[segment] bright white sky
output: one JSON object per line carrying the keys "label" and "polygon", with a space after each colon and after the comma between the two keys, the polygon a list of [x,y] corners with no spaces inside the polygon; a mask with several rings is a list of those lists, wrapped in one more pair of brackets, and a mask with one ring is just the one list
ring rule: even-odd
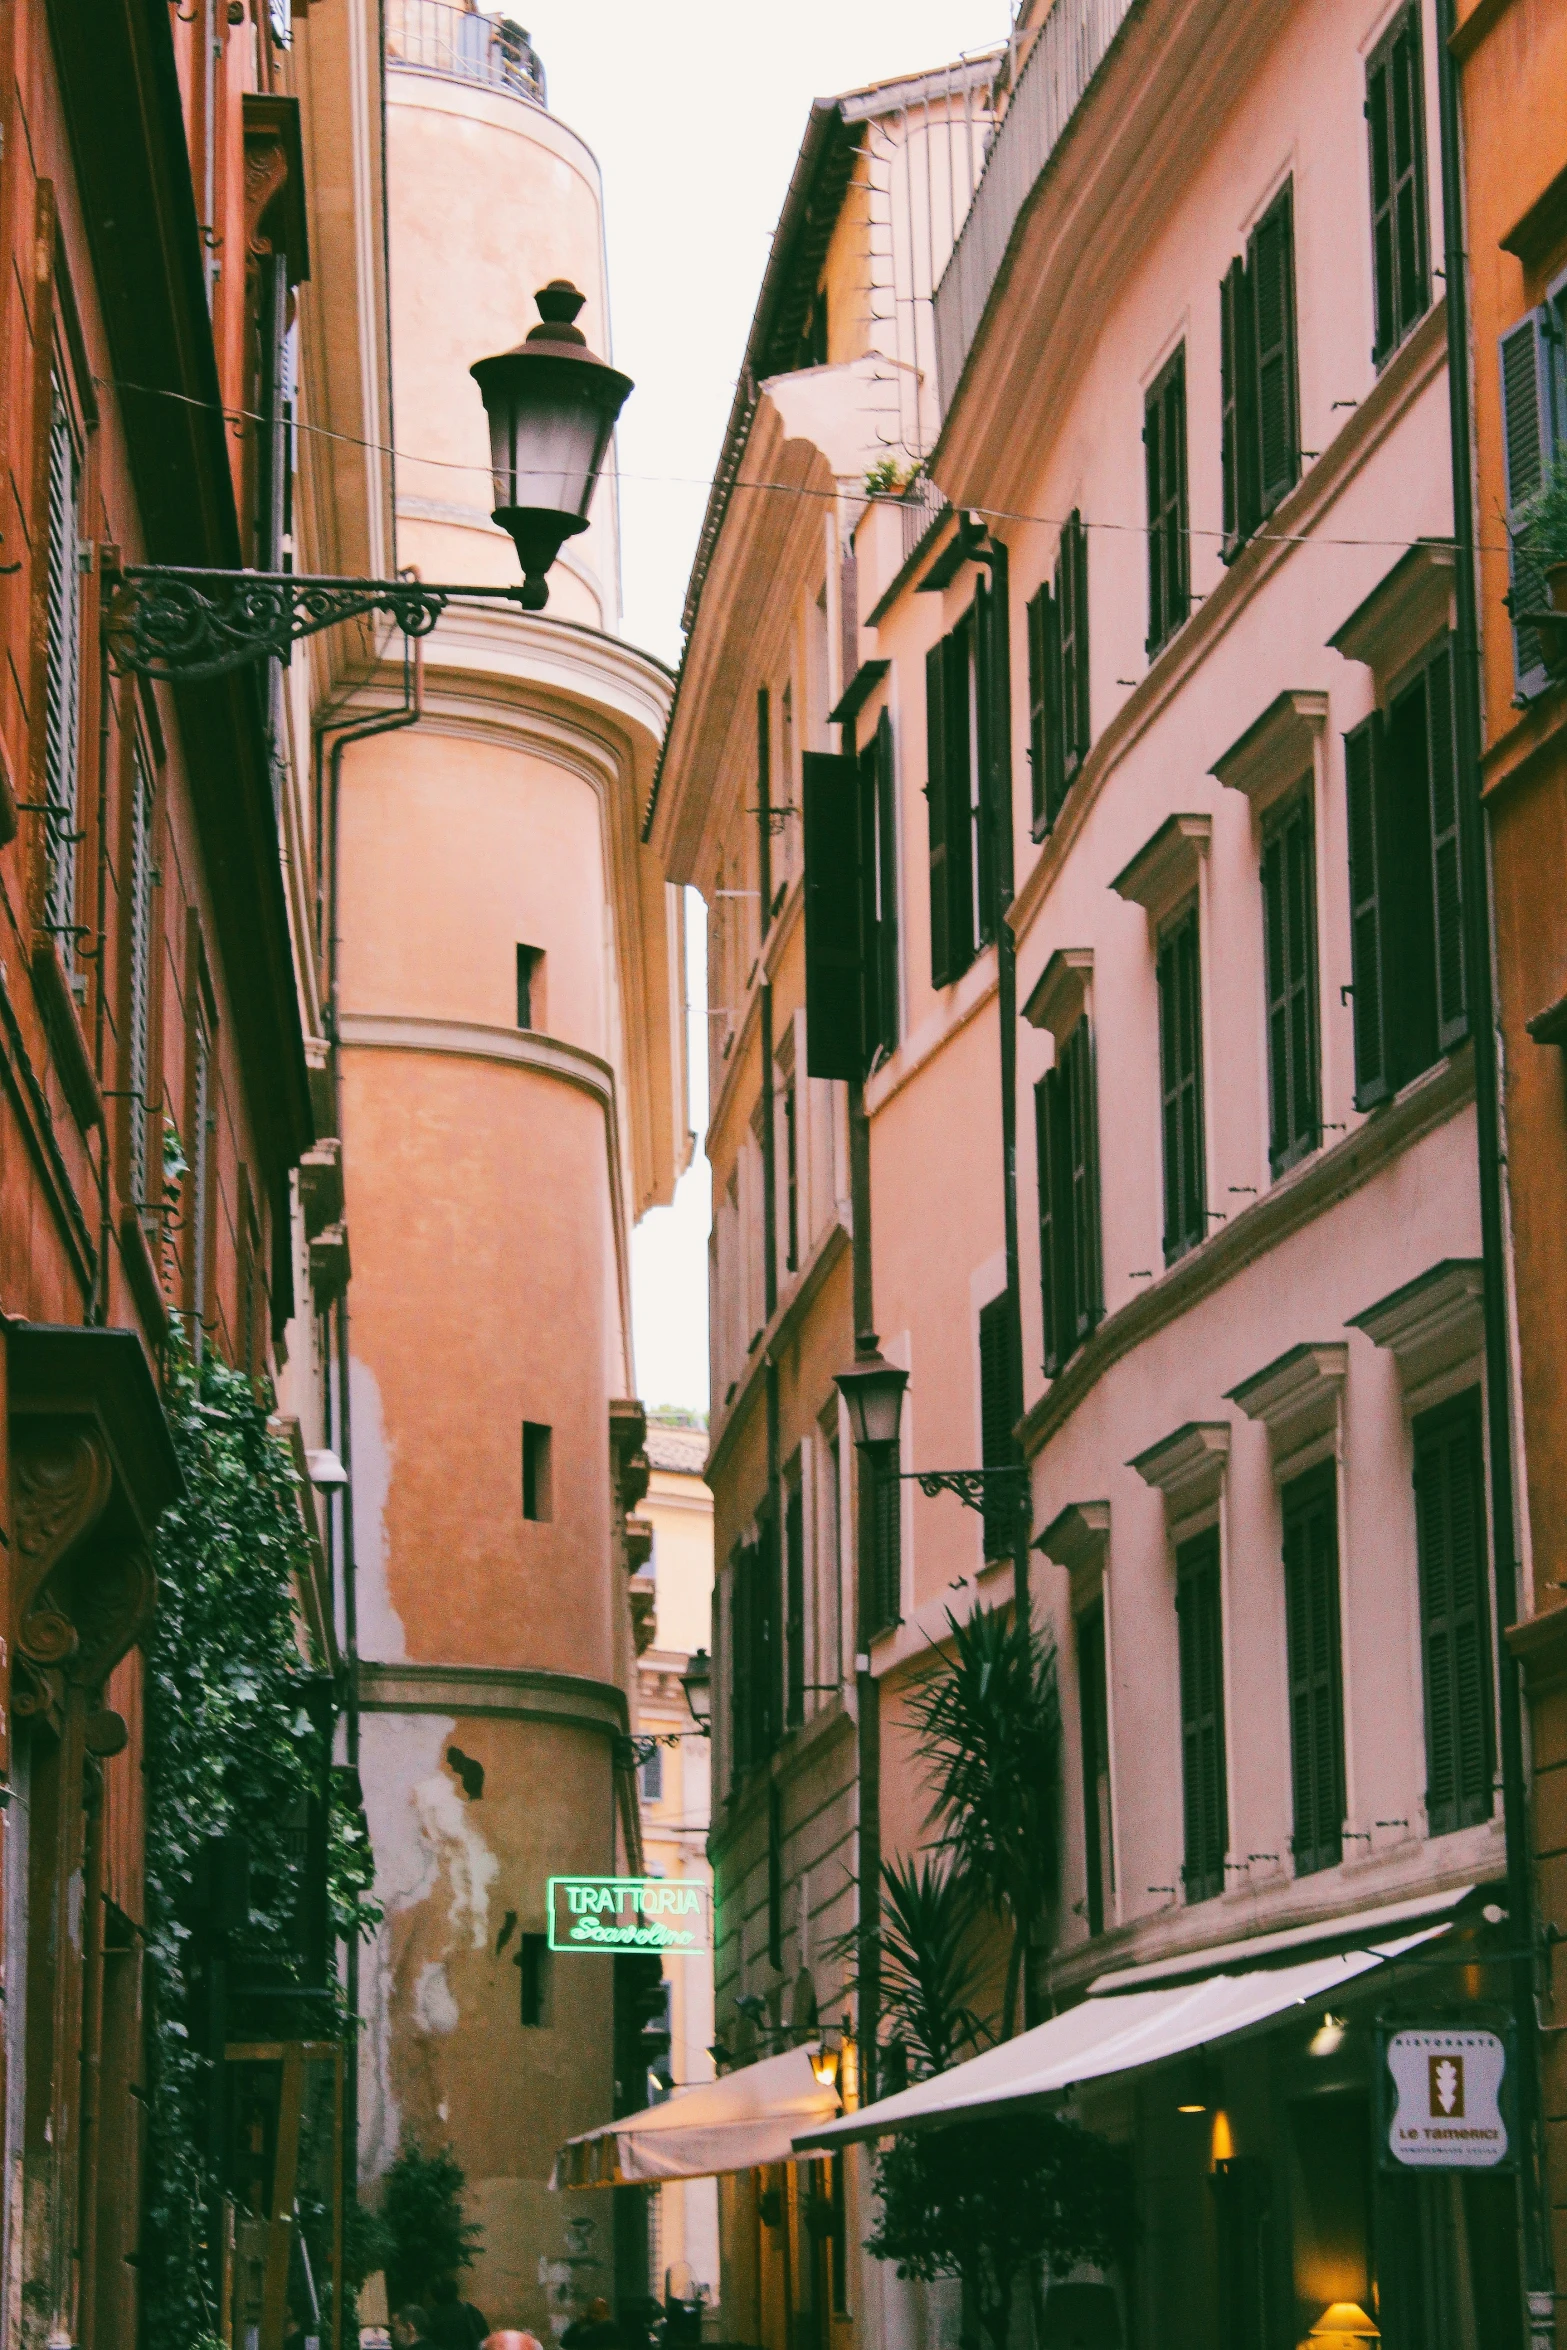
{"label": "bright white sky", "polygon": [[[738,0],[597,0],[513,0],[509,11],[526,21],[546,70],[550,108],[589,142],[604,173],[615,360],[637,383],[620,428],[626,636],[674,664],[680,655],[679,618],[697,535],[768,250],[813,98],[941,64],[1004,39],[1011,18],[1007,0],[798,0],[776,12]],[[633,1238],[633,1293],[638,1387],[644,1401],[707,1407],[708,1169],[699,1155],[670,1208],[650,1213]],[[705,1002],[701,901],[689,893],[689,1001]],[[705,1121],[705,1020],[691,1025],[692,1122],[700,1137]]]}

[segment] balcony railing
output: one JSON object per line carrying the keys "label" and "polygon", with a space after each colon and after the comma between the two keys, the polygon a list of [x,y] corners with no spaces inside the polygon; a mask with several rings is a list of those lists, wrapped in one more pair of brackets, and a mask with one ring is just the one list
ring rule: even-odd
{"label": "balcony railing", "polygon": [[909,562],[937,519],[946,509],[946,500],[934,483],[923,473],[903,492],[900,501],[901,511],[903,562]]}
{"label": "balcony railing", "polygon": [[545,71],[526,31],[511,19],[469,11],[442,0],[386,0],[386,46],[389,66],[441,75],[505,91],[542,106],[547,106]]}
{"label": "balcony railing", "polygon": [[1030,195],[1136,0],[1055,0],[1020,74],[1011,101],[994,134],[972,204],[934,298],[938,390],[943,418],[951,404],[1015,226]]}

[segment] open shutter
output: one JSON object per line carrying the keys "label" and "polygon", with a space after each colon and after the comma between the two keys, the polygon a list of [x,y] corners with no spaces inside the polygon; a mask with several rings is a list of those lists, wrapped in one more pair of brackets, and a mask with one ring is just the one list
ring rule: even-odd
{"label": "open shutter", "polygon": [[955,976],[951,930],[948,819],[950,791],[948,770],[947,669],[947,640],[943,640],[926,652],[927,811],[929,842],[929,882],[932,986],[943,987]]}
{"label": "open shutter", "polygon": [[1237,256],[1221,281],[1221,459],[1223,554],[1230,558],[1243,542],[1241,483],[1242,466],[1240,397],[1242,333],[1241,312],[1248,293],[1245,261]]}
{"label": "open shutter", "polygon": [[151,1046],[152,921],[152,828],[153,798],[152,783],[138,742],[133,746],[130,803],[128,1054],[126,1063],[128,1168],[131,1204],[140,1216],[148,1211],[148,1123]]}
{"label": "open shutter", "polygon": [[1427,1803],[1430,1833],[1439,1834],[1488,1820],[1493,1810],[1494,1729],[1488,1586],[1489,1582],[1479,1390],[1472,1390],[1450,1404],[1417,1418],[1414,1425],[1416,1510],[1426,1707]]}
{"label": "open shutter", "polygon": [[977,603],[981,615],[978,674],[981,698],[982,792],[982,830],[987,843],[987,893],[983,899],[982,934],[992,939],[1001,910],[1010,904],[1014,893],[1013,787],[1011,751],[1010,613],[1009,568],[1005,546],[997,544],[991,552],[989,581]]}
{"label": "open shutter", "polygon": [[1439,652],[1427,667],[1429,790],[1433,874],[1438,1042],[1442,1050],[1450,1050],[1467,1032],[1461,856],[1456,748],[1452,701],[1453,659],[1450,646]]}
{"label": "open shutter", "polygon": [[1058,764],[1062,799],[1079,765],[1076,712],[1077,670],[1076,636],[1077,626],[1077,601],[1074,588],[1076,514],[1072,515],[1062,530],[1055,574],[1055,600],[1058,634],[1059,718]]}
{"label": "open shutter", "polygon": [[976,692],[975,614],[973,609],[943,642],[944,681],[942,703],[945,728],[944,774],[946,790],[946,909],[950,977],[956,979],[970,967],[976,952],[975,865],[976,815],[982,783],[975,765],[983,750],[983,706]]}
{"label": "open shutter", "polygon": [[[979,1310],[982,1466],[988,1467],[1016,1465],[1020,1459],[1013,1432],[1022,1410],[1015,1367],[1010,1296],[1005,1290]],[[984,1546],[986,1558],[1011,1557],[1017,1525],[1016,1495],[1010,1480],[987,1490],[984,1507]]]}
{"label": "open shutter", "polygon": [[1335,1467],[1330,1461],[1286,1486],[1283,1496],[1283,1543],[1294,1809],[1293,1851],[1297,1876],[1337,1864],[1341,1860],[1344,1793],[1341,1652],[1339,1613]]}
{"label": "open shutter", "polygon": [[46,918],[68,972],[73,967],[75,943],[80,693],[79,463],[69,412],[58,380],[52,379],[48,458],[46,704],[44,713],[45,833],[47,852]]}
{"label": "open shutter", "polygon": [[1269,512],[1293,486],[1299,475],[1296,388],[1292,191],[1286,186],[1253,233],[1250,256],[1251,310],[1255,341],[1256,427],[1258,518]]}
{"label": "open shutter", "polygon": [[1316,1011],[1314,842],[1310,802],[1304,792],[1289,806],[1265,837],[1261,873],[1264,916],[1270,1112],[1270,1164],[1276,1174],[1319,1141],[1317,1017]]}
{"label": "open shutter", "polygon": [[1379,810],[1383,722],[1376,714],[1345,736],[1353,1009],[1357,1109],[1367,1110],[1389,1097],[1393,1089],[1386,1000],[1382,887],[1382,829]]}
{"label": "open shutter", "polygon": [[1366,106],[1370,168],[1374,295],[1374,363],[1379,365],[1397,341],[1392,146],[1392,73],[1389,53],[1383,50],[1368,70]]}
{"label": "open shutter", "polygon": [[771,744],[770,695],[767,686],[757,688],[756,705],[757,752],[757,865],[759,884],[761,936],[765,939],[770,928],[772,909]]}
{"label": "open shutter", "polygon": [[1223,1647],[1218,1534],[1212,1529],[1181,1545],[1177,1555],[1177,1597],[1183,1764],[1184,1863],[1182,1875],[1187,1903],[1216,1897],[1223,1889],[1228,1830],[1223,1695]]}
{"label": "open shutter", "polygon": [[805,1592],[803,1502],[801,1485],[796,1481],[788,1488],[785,1517],[786,1547],[786,1727],[797,1727],[804,1721],[805,1631],[804,1614]]}
{"label": "open shutter", "polygon": [[1086,1339],[1103,1315],[1095,1062],[1092,1030],[1086,1017],[1080,1020],[1068,1043],[1065,1072],[1070,1104],[1070,1175],[1074,1276],[1075,1334],[1078,1340]]}
{"label": "open shutter", "polygon": [[1045,804],[1047,829],[1052,828],[1061,810],[1066,791],[1064,690],[1061,640],[1060,569],[1058,561],[1055,588],[1048,592],[1044,613],[1044,692]]}
{"label": "open shutter", "polygon": [[752,1593],[754,1553],[750,1545],[741,1544],[730,1555],[731,1746],[732,1783],[738,1783],[753,1761],[752,1673],[753,1661]]}
{"label": "open shutter", "polygon": [[1171,633],[1186,620],[1189,609],[1189,554],[1187,520],[1187,433],[1184,346],[1165,370],[1162,395],[1163,490],[1165,511],[1164,554],[1166,569],[1165,606],[1166,632]]}
{"label": "open shutter", "polygon": [[870,1631],[881,1632],[896,1626],[901,1619],[901,1486],[895,1460],[886,1472],[879,1474],[863,1466],[861,1473],[876,1475],[873,1493],[873,1580]]}
{"label": "open shutter", "polygon": [[1374,362],[1380,365],[1426,309],[1428,293],[1423,97],[1418,6],[1409,6],[1379,46],[1368,65],[1366,106],[1370,167],[1375,319]]}
{"label": "open shutter", "polygon": [[1026,605],[1029,705],[1029,754],[1031,790],[1031,827],[1035,838],[1041,837],[1047,825],[1046,706],[1046,660],[1047,606],[1053,601],[1049,585],[1043,583]]}
{"label": "open shutter", "polygon": [[867,1068],[880,1040],[882,1026],[878,926],[880,883],[878,830],[880,807],[879,772],[880,742],[875,734],[859,752],[857,763],[857,865],[859,892],[859,936],[862,946],[862,1032],[864,1061]]}
{"label": "open shutter", "polygon": [[1072,579],[1074,626],[1075,691],[1073,705],[1076,734],[1069,737],[1066,749],[1074,771],[1087,756],[1092,741],[1090,691],[1088,578],[1088,541],[1080,515],[1075,510],[1067,526],[1073,542]]}
{"label": "open shutter", "polygon": [[884,708],[878,720],[876,736],[876,868],[878,880],[874,940],[867,951],[874,968],[876,983],[877,1021],[867,1034],[867,1047],[873,1051],[878,1045],[889,1054],[896,1050],[898,1039],[898,881],[895,771],[891,719]]}
{"label": "open shutter", "polygon": [[1200,968],[1197,909],[1193,907],[1161,939],[1158,960],[1161,1036],[1165,1220],[1164,1249],[1168,1263],[1205,1237],[1206,1217],[1201,1052]]}
{"label": "open shutter", "polygon": [[1107,1800],[1109,1775],[1104,1608],[1102,1598],[1091,1605],[1077,1620],[1080,1738],[1083,1786],[1087,1928],[1092,1936],[1103,1931],[1105,1920],[1105,1894],[1110,1876],[1108,1842],[1109,1809]]}
{"label": "open shutter", "polygon": [[1499,340],[1507,494],[1511,609],[1513,616],[1516,685],[1520,697],[1543,691],[1549,680],[1539,631],[1519,621],[1520,613],[1548,608],[1543,575],[1529,543],[1526,508],[1542,487],[1551,455],[1549,360],[1542,311],[1535,310]]}
{"label": "open shutter", "polygon": [[1057,1072],[1051,1071],[1037,1082],[1034,1090],[1035,1110],[1043,1344],[1043,1368],[1047,1376],[1053,1376],[1060,1370],[1065,1354],[1061,1326],[1056,1183]]}
{"label": "open shutter", "polygon": [[802,758],[802,802],[804,845],[804,904],[808,1073],[821,1078],[860,1079],[865,1069],[858,821],[860,800],[855,760],[850,756],[807,752]]}
{"label": "open shutter", "polygon": [[1145,649],[1151,657],[1162,646],[1170,626],[1166,613],[1164,536],[1165,522],[1163,491],[1163,420],[1160,388],[1157,384],[1145,399],[1144,443],[1145,455],[1145,486],[1148,538],[1148,630]]}

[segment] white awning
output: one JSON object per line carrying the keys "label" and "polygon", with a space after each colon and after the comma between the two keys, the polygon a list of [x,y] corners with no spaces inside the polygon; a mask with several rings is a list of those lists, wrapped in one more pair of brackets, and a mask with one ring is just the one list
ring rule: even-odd
{"label": "white awning", "polygon": [[819,2083],[812,2068],[813,2044],[761,2061],[712,2082],[676,2089],[666,2101],[571,2139],[559,2152],[550,2184],[556,2188],[609,2186],[711,2176],[793,2158],[793,2137],[801,2131],[828,2121],[839,2111],[836,2089]]}
{"label": "white awning", "polygon": [[1081,2084],[1139,2070],[1247,2034],[1295,2007],[1329,2003],[1357,1978],[1448,1930],[1444,1922],[1381,1944],[1283,1966],[1210,1975],[1177,1987],[1113,1991],[1114,1976],[1099,1977],[1092,1996],[1050,2021],[890,2098],[795,2137],[796,2153],[1048,2103]]}

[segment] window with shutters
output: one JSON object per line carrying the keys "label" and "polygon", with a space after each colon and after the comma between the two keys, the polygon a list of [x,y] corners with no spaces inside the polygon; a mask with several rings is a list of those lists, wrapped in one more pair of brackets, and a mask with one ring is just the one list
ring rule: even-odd
{"label": "window with shutters", "polygon": [[1080,1727],[1085,1839],[1086,1919],[1090,1936],[1103,1933],[1114,1888],[1114,1860],[1110,1790],[1109,1724],[1104,1605],[1101,1597],[1078,1618],[1077,1631]]}
{"label": "window with shutters", "polygon": [[1181,1544],[1177,1552],[1177,1605],[1182,1744],[1184,1860],[1181,1874],[1185,1900],[1192,1903],[1215,1897],[1223,1891],[1228,1834],[1223,1669],[1223,1637],[1219,1534],[1214,1527]]}
{"label": "window with shutters", "polygon": [[804,753],[802,764],[807,1050],[807,1070],[811,1076],[860,1080],[878,1055],[895,1051],[899,1033],[896,788],[891,721],[884,711],[873,736],[859,755]]}
{"label": "window with shutters", "polygon": [[1544,690],[1550,681],[1541,634],[1523,615],[1550,608],[1541,566],[1531,546],[1529,511],[1556,463],[1567,462],[1567,286],[1565,282],[1552,296],[1499,339],[1510,578],[1517,696],[1524,700]]}
{"label": "window with shutters", "polygon": [[[978,1328],[981,1418],[981,1457],[984,1468],[1021,1466],[1022,1455],[1013,1433],[1022,1414],[1020,1353],[1011,1298],[1005,1290],[980,1309]],[[1017,1482],[1007,1478],[987,1481],[983,1512],[984,1555],[988,1560],[1012,1557],[1019,1524]]]}
{"label": "window with shutters", "polygon": [[1221,285],[1222,470],[1224,554],[1231,559],[1300,478],[1296,355],[1292,191],[1287,183],[1252,232],[1244,258],[1236,258]]}
{"label": "window with shutters", "polygon": [[1092,1032],[1086,1016],[1078,1021],[1058,1050],[1056,1065],[1035,1087],[1045,1372],[1056,1376],[1103,1314],[1098,1168],[1096,1092]]}
{"label": "window with shutters", "polygon": [[792,1070],[781,1087],[781,1101],[784,1141],[785,1180],[784,1191],[784,1213],[785,1267],[790,1273],[799,1270],[800,1255],[798,1092]]}
{"label": "window with shutters", "polygon": [[1329,1460],[1282,1487],[1283,1559],[1290,1708],[1293,1803],[1293,1856],[1297,1876],[1339,1864],[1345,1802],[1336,1466]]}
{"label": "window with shutters", "polygon": [[191,968],[188,974],[193,993],[188,1034],[189,1065],[188,1220],[189,1309],[192,1352],[199,1361],[213,1317],[212,1276],[215,1206],[212,1174],[216,1121],[213,1025],[203,998],[198,968]]}
{"label": "window with shutters", "polygon": [[894,1628],[902,1619],[901,1484],[894,1459],[883,1472],[871,1467],[861,1455],[858,1473],[874,1480],[870,1496],[872,1515],[872,1568],[865,1636],[872,1637]]}
{"label": "window with shutters", "polygon": [[1467,1035],[1459,804],[1452,699],[1452,650],[1445,640],[1393,698],[1386,713],[1379,712],[1345,738],[1357,1108],[1369,1109],[1398,1091]]}
{"label": "window with shutters", "polygon": [[149,1186],[149,1120],[151,1111],[154,869],[153,864],[154,785],[150,767],[138,737],[132,747],[128,820],[129,843],[126,911],[128,930],[125,1073],[128,1195],[134,1210],[148,1228],[156,1219]]}
{"label": "window with shutters", "polygon": [[838,1427],[839,1401],[836,1394],[819,1420],[814,1452],[816,1501],[814,1615],[815,1627],[814,1678],[819,1685],[819,1698],[839,1684],[843,1669],[842,1640],[843,1571],[842,1540],[841,1454]]}
{"label": "window with shutters", "polygon": [[786,1580],[785,1603],[786,1673],[785,1727],[799,1727],[805,1716],[806,1659],[804,1502],[798,1459],[785,1481],[785,1548]]}
{"label": "window with shutters", "polygon": [[771,722],[771,704],[768,687],[757,688],[756,703],[757,773],[755,815],[761,937],[766,940],[773,913],[772,866]]}
{"label": "window with shutters", "polygon": [[1430,300],[1423,85],[1419,0],[1410,0],[1368,60],[1365,109],[1368,127],[1374,303],[1374,363],[1380,368],[1424,313]]}
{"label": "window with shutters", "polygon": [[1051,830],[1091,743],[1089,688],[1087,537],[1080,515],[1075,509],[1064,525],[1052,581],[1042,585],[1027,607],[1033,831],[1037,839]]}
{"label": "window with shutters", "polygon": [[891,718],[883,709],[872,736],[859,754],[859,880],[861,915],[863,1022],[867,1064],[896,1050],[899,1032],[896,789]]}
{"label": "window with shutters", "polygon": [[1166,926],[1159,939],[1157,966],[1160,1026],[1165,1261],[1171,1263],[1205,1238],[1207,1231],[1201,1026],[1201,983],[1198,910],[1195,902]]}
{"label": "window with shutters", "polygon": [[732,1786],[738,1786],[753,1761],[752,1683],[753,1637],[751,1621],[754,1547],[741,1543],[732,1550],[729,1567],[729,1657],[730,1732],[729,1749]]}
{"label": "window with shutters", "polygon": [[1312,798],[1308,787],[1271,815],[1265,827],[1261,862],[1268,1053],[1270,1165],[1275,1176],[1317,1148],[1320,1142],[1319,1033],[1317,994],[1315,850]]}
{"label": "window with shutters", "polygon": [[81,450],[65,389],[57,373],[51,377],[46,565],[47,615],[44,728],[45,834],[46,851],[45,918],[69,974],[75,966],[77,849],[79,828],[81,608],[80,534]]}
{"label": "window with shutters", "polygon": [[1190,604],[1187,481],[1185,357],[1183,344],[1165,365],[1146,396],[1144,434],[1148,529],[1149,599],[1148,654],[1153,657],[1187,619]]}
{"label": "window with shutters", "polygon": [[1414,1470],[1426,1735],[1428,1825],[1433,1836],[1485,1821],[1492,1816],[1495,1734],[1481,1396],[1478,1387],[1413,1421]]}
{"label": "window with shutters", "polygon": [[981,947],[995,940],[999,908],[1010,900],[1013,883],[1011,783],[1007,745],[1008,664],[1006,567],[999,550],[991,561],[991,578],[977,581],[974,602],[955,629],[926,655],[926,724],[932,986],[942,987],[963,976]]}

